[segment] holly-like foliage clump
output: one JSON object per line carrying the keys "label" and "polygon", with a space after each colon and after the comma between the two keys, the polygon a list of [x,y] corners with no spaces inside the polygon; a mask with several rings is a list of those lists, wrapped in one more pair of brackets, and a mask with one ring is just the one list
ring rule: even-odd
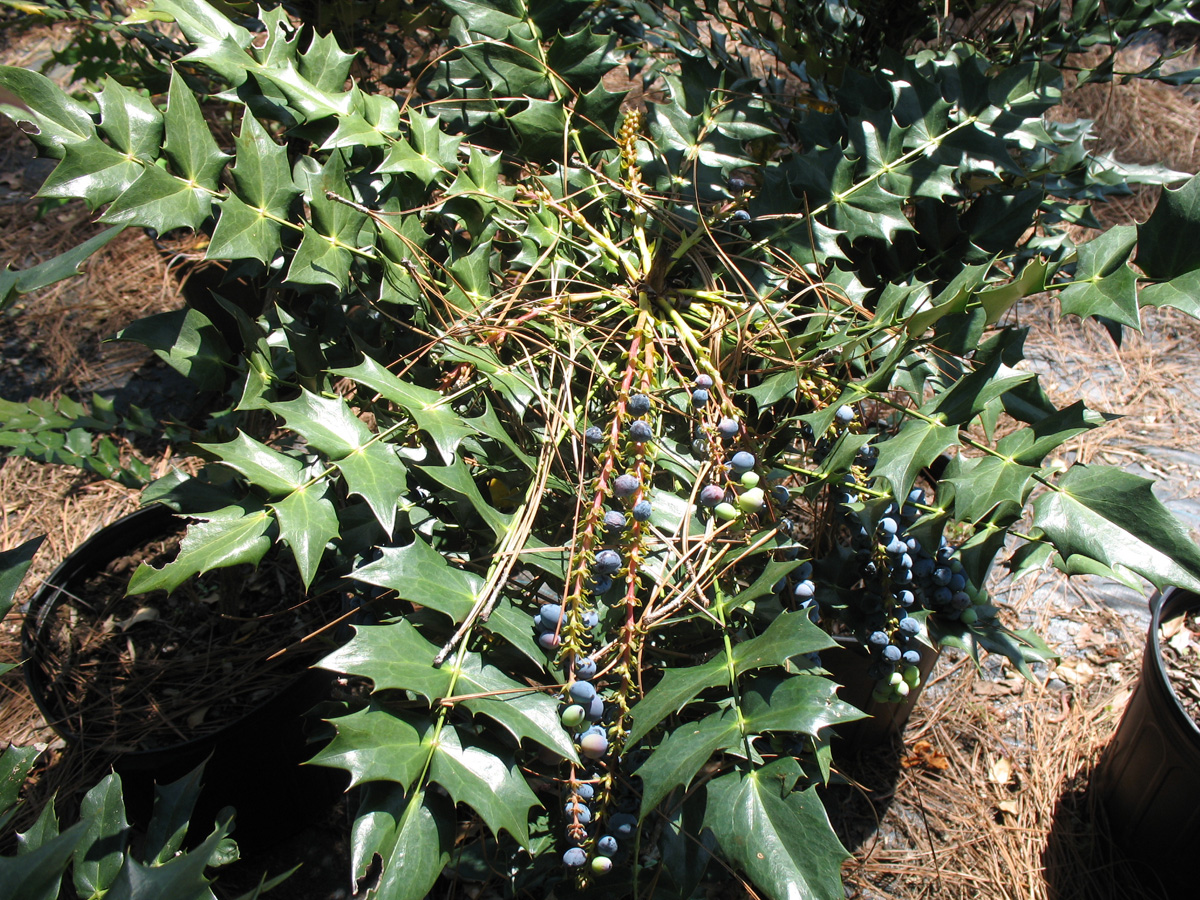
{"label": "holly-like foliage clump", "polygon": [[[571,2],[445,0],[432,18],[442,43],[418,72],[356,71],[354,55],[275,8],[234,19],[203,3],[154,0],[120,26],[165,54],[164,95],[107,78],[89,98],[71,98],[36,73],[3,67],[0,82],[30,107],[15,114],[44,154],[60,160],[40,194],[86,199],[112,229],[43,269],[0,275],[4,301],[64,275],[122,228],[199,231],[227,273],[207,313],[193,307],[139,321],[122,333],[227,400],[190,444],[212,464],[198,478],[167,477],[145,491],[195,520],[174,563],[138,571],[131,590],[172,589],[202,570],[258,560],[277,541],[288,546],[308,587],[351,586],[361,625],[320,665],[370,681],[369,699],[344,706],[315,762],[348,770],[361,791],[353,838],[355,876],[378,865],[380,898],[423,898],[441,874],[503,873],[513,893],[590,890],[647,897],[693,897],[704,879],[736,871],[769,897],[839,897],[843,855],[815,790],[830,777],[830,726],[862,715],[838,699],[821,657],[837,637],[860,641],[878,702],[901,701],[920,684],[921,648],[932,643],[1003,652],[1022,671],[1051,652],[1035,635],[1003,626],[984,584],[1002,551],[1014,570],[1040,565],[1200,588],[1200,554],[1141,478],[1102,466],[1046,464],[1062,444],[1105,421],[1081,402],[1057,408],[1021,361],[1024,333],[1009,312],[1027,298],[1136,329],[1142,305],[1193,306],[1200,255],[1186,237],[1200,207],[1200,181],[1167,192],[1147,224],[1112,229],[1075,248],[1064,226],[1095,224],[1087,205],[1136,181],[1171,183],[1180,173],[1123,166],[1088,151],[1087,124],[1047,122],[1068,50],[1125,40],[1144,24],[1188,19],[1180,4],[1078,4],[1066,20],[1055,5],[970,43],[872,44],[813,26],[814,4],[775,9]],[[80,411],[30,408],[9,427],[9,443],[43,456]],[[868,19],[847,2],[839,25]]]}

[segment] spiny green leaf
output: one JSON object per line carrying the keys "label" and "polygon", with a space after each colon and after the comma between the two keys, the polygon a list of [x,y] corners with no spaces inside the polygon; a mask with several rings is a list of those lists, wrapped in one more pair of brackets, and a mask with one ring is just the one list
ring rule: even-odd
{"label": "spiny green leaf", "polygon": [[1194,176],[1178,189],[1164,188],[1153,212],[1148,220],[1137,227],[1138,237],[1136,262],[1145,274],[1154,279],[1168,281],[1193,272],[1200,268],[1200,245],[1193,239],[1200,224],[1200,176]]}
{"label": "spiny green leaf", "polygon": [[1140,330],[1136,276],[1128,264],[1128,257],[1137,242],[1137,229],[1133,226],[1116,226],[1077,248],[1078,262],[1073,284],[1063,290],[1060,296],[1062,314],[1075,314],[1081,318],[1100,316]]}
{"label": "spiny green leaf", "polygon": [[840,877],[840,864],[848,855],[833,832],[815,786],[804,791],[791,790],[802,772],[796,760],[788,756],[755,770],[737,769],[706,784],[707,804],[704,826],[712,830],[722,855],[745,872],[753,884],[773,900],[842,900],[844,894]]}
{"label": "spiny green leaf", "polygon": [[728,669],[725,654],[723,652],[701,666],[669,668],[665,671],[660,681],[635,704],[631,710],[632,720],[628,741],[631,746],[647,734],[667,716],[680,710],[705,689],[728,683]]}
{"label": "spiny green leaf", "polygon": [[349,282],[352,255],[348,246],[340,242],[336,236],[323,234],[311,225],[306,224],[300,246],[296,251],[285,279],[296,284],[329,285],[339,289],[345,289]]}
{"label": "spiny green leaf", "polygon": [[370,441],[371,435],[365,424],[355,416],[341,397],[325,397],[302,389],[300,396],[290,401],[267,404],[268,408],[285,419],[287,427],[301,434],[312,447],[332,459],[337,460],[347,456]]}
{"label": "spiny green leaf", "polygon": [[211,213],[214,197],[212,191],[176,177],[156,166],[147,166],[126,190],[120,194],[99,220],[106,223],[128,225],[153,229],[162,234],[178,227],[198,230]]}
{"label": "spiny green leaf", "polygon": [[407,469],[390,444],[376,441],[355,449],[334,463],[345,479],[349,494],[361,496],[368,504],[379,522],[389,534],[393,531],[399,498],[405,495],[407,480]]}
{"label": "spiny green leaf", "polygon": [[331,720],[337,732],[333,740],[312,758],[310,763],[343,769],[351,773],[351,786],[372,781],[386,781],[396,783],[403,790],[409,790],[424,770],[430,751],[426,741],[433,728],[433,723],[426,718],[391,711],[373,700],[366,709]]}
{"label": "spiny green leaf", "polygon": [[20,747],[10,743],[0,754],[0,816],[2,816],[15,806],[26,777],[40,753],[35,747]]}
{"label": "spiny green leaf", "polygon": [[465,803],[479,813],[494,835],[506,830],[525,848],[529,843],[527,820],[529,809],[540,804],[509,754],[488,744],[466,740],[457,728],[446,725],[438,736],[429,777],[448,791],[455,802]]}
{"label": "spiny green leaf", "polygon": [[468,614],[483,583],[478,576],[453,567],[444,558],[418,537],[410,544],[401,548],[382,547],[380,558],[351,572],[349,576],[356,580],[395,590],[400,598],[441,612],[458,622]]}
{"label": "spiny green leaf", "polygon": [[714,753],[739,743],[742,734],[739,724],[739,717],[733,710],[722,710],[695,722],[682,723],[673,729],[659,746],[636,771],[642,780],[642,802],[638,818],[644,818],[676,787],[687,787],[702,767],[709,762]]}
{"label": "spiny green leaf", "polygon": [[58,198],[83,198],[92,210],[113,200],[134,183],[143,172],[143,166],[131,160],[124,154],[108,146],[96,135],[86,140],[66,145],[62,160],[47,178],[38,192],[38,196]]}
{"label": "spiny green leaf", "polygon": [[327,481],[301,486],[279,501],[270,504],[276,515],[281,539],[289,546],[298,567],[304,587],[308,588],[316,574],[327,544],[339,536],[339,525],[336,510],[330,496],[330,487]]}
{"label": "spiny green leaf", "polygon": [[215,390],[223,386],[225,375],[224,364],[230,354],[224,339],[208,318],[191,307],[145,317],[134,322],[116,335],[116,339],[138,342],[148,347],[167,364],[196,383],[201,390]]}
{"label": "spiny green leaf", "polygon": [[83,263],[95,253],[104,247],[124,230],[123,226],[110,228],[79,245],[42,263],[22,271],[13,271],[6,268],[0,272],[0,310],[6,308],[16,295],[32,292],[81,273]]}
{"label": "spiny green leaf", "polygon": [[332,374],[349,378],[377,392],[386,399],[399,405],[411,415],[418,426],[432,438],[444,460],[449,464],[455,460],[455,451],[464,438],[476,434],[476,430],[464,421],[438,392],[404,382],[368,356],[357,366],[332,370]]}
{"label": "spiny green leaf", "polygon": [[204,762],[172,783],[155,785],[152,817],[147,829],[141,856],[149,865],[161,865],[174,857],[181,848],[189,826],[191,815],[202,786]]}
{"label": "spiny green leaf", "polygon": [[433,666],[432,661],[438,650],[424,638],[410,622],[402,620],[390,624],[373,626],[355,626],[353,639],[321,660],[320,666],[331,671],[341,672],[371,679],[375,690],[398,689],[415,693],[431,703],[445,696],[452,677],[449,669]]}
{"label": "spiny green leaf", "polygon": [[741,694],[741,712],[747,732],[754,734],[769,732],[784,732],[806,734],[816,737],[822,728],[862,718],[865,714],[837,698],[838,685],[830,679],[810,673],[802,673],[789,676],[764,675],[756,678]]}
{"label": "spiny green leaf", "polygon": [[[6,615],[13,605],[16,592],[31,564],[34,556],[46,536],[42,535],[30,539],[8,550],[0,552],[0,620]],[[0,789],[0,812],[5,808],[3,791]]]}
{"label": "spiny green leaf", "polygon": [[513,522],[513,515],[503,514],[484,499],[464,461],[457,456],[449,466],[423,466],[419,468],[436,481],[468,500],[471,506],[491,529],[498,539],[506,535]]}
{"label": "spiny green leaf", "polygon": [[811,622],[807,611],[785,611],[774,618],[762,634],[733,646],[733,667],[736,675],[771,666],[783,666],[791,659],[797,656],[818,651],[835,645],[831,637]]}
{"label": "spiny green leaf", "polygon": [[163,150],[174,171],[195,186],[215,191],[219,186],[219,177],[229,156],[219,149],[192,90],[177,71],[173,69],[168,95],[168,105],[163,117],[165,136]]}
{"label": "spiny green leaf", "polygon": [[1087,431],[1101,426],[1110,417],[1087,408],[1082,400],[1008,434],[996,444],[997,451],[1024,465],[1039,466],[1046,455],[1072,438]]}
{"label": "spiny green leaf", "polygon": [[47,157],[61,158],[67,145],[86,140],[95,134],[95,125],[86,109],[70,97],[50,79],[37,72],[14,66],[0,66],[0,85],[19,98],[28,109],[4,104],[0,106],[0,111],[19,124],[24,123],[23,129]]}
{"label": "spiny green leaf", "polygon": [[264,509],[235,505],[214,512],[195,516],[201,521],[190,526],[180,545],[179,556],[159,570],[142,562],[130,580],[128,593],[137,594],[159,589],[171,592],[191,576],[217,568],[246,563],[257,563],[270,547],[271,539],[266,535],[272,518]]}
{"label": "spiny green leaf", "polygon": [[121,869],[129,836],[129,827],[126,817],[120,777],[115,772],[105,777],[86,793],[80,808],[80,820],[87,823],[87,831],[74,852],[73,877],[76,890],[83,896],[92,896],[105,893]]}
{"label": "spiny green leaf", "polygon": [[361,788],[362,796],[352,828],[353,874],[363,878],[376,853],[382,859],[382,870],[376,895],[387,900],[424,900],[451,858],[449,849],[453,846],[457,821],[453,805],[445,797],[422,788],[410,793],[393,784],[375,782]]}
{"label": "spiny green leaf", "polygon": [[76,847],[86,834],[87,822],[79,822],[61,834],[40,845],[36,850],[13,857],[0,856],[0,890],[5,900],[55,900],[59,895],[62,877]]}
{"label": "spiny green leaf", "polygon": [[151,163],[159,157],[163,129],[163,116],[149,99],[140,93],[117,82],[110,76],[106,76],[103,89],[96,97],[101,116],[99,127],[106,138],[121,152]]}
{"label": "spiny green leaf", "polygon": [[[55,796],[45,803],[35,823],[25,832],[16,833],[18,855],[29,853],[37,850],[44,844],[58,836],[59,832],[59,823],[55,807]],[[4,819],[0,815],[0,824],[4,824]]]}
{"label": "spiny green leaf", "polygon": [[1200,317],[1200,268],[1166,281],[1143,286],[1138,293],[1138,301],[1141,307],[1174,307],[1194,317]]}
{"label": "spiny green leaf", "polygon": [[967,458],[959,454],[952,462],[946,473],[946,482],[954,487],[954,516],[956,520],[974,524],[989,516],[995,509],[1002,520],[1011,521],[1019,516],[1034,485],[1032,479],[1038,469],[1004,459],[992,457]]}
{"label": "spiny green leaf", "polygon": [[909,420],[897,435],[881,444],[877,463],[873,471],[874,476],[886,478],[895,497],[902,499],[907,496],[920,470],[929,464],[947,448],[956,444],[958,439],[958,427],[920,420]]}
{"label": "spiny green leaf", "polygon": [[1102,563],[1111,568],[1122,566],[1139,574],[1160,589],[1168,585],[1177,585],[1192,590],[1200,590],[1200,551],[1189,537],[1185,528],[1152,493],[1153,481],[1116,469],[1075,464],[1058,482],[1058,490],[1048,491],[1034,501],[1034,525],[1040,528],[1062,557],[1067,559],[1076,554]]}
{"label": "spiny green leaf", "polygon": [[261,443],[240,430],[232,440],[222,444],[198,443],[199,447],[213,454],[223,463],[246,477],[251,484],[264,490],[270,496],[276,497],[286,495],[299,488],[304,483],[304,466],[298,459],[288,456]]}
{"label": "spiny green leaf", "polygon": [[104,896],[106,900],[141,900],[152,897],[171,898],[175,900],[211,900],[213,895],[204,871],[230,831],[232,823],[231,817],[220,822],[208,838],[192,850],[157,866],[144,865],[126,854],[124,864],[109,891]]}

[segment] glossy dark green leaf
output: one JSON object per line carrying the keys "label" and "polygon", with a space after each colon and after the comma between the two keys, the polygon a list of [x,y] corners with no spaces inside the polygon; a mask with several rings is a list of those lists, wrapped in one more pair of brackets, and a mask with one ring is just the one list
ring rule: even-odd
{"label": "glossy dark green leaf", "polygon": [[740,743],[742,735],[738,714],[731,710],[723,710],[698,721],[682,723],[675,727],[636,772],[642,778],[642,800],[639,817],[644,819],[676,787],[688,787],[701,768],[709,762],[715,753]]}
{"label": "glossy dark green leaf", "polygon": [[1136,277],[1128,262],[1129,255],[1137,242],[1137,229],[1133,226],[1116,226],[1077,248],[1078,261],[1073,283],[1061,292],[1060,303],[1063,315],[1073,314],[1083,318],[1099,316],[1140,330]]}
{"label": "glossy dark green leaf", "polygon": [[806,672],[784,677],[766,675],[756,678],[741,694],[741,713],[748,733],[779,732],[797,733],[817,736],[823,728],[861,718],[865,714],[837,698],[837,684],[828,678]]}
{"label": "glossy dark green leaf", "polygon": [[396,713],[373,702],[368,708],[331,720],[337,732],[335,737],[309,761],[314,764],[344,769],[351,774],[351,786],[372,781],[393,782],[408,791],[424,770],[431,751],[425,742],[434,725],[427,717]]}
{"label": "glossy dark green leaf", "polygon": [[0,754],[0,817],[15,806],[27,775],[40,753],[37,749],[30,747],[22,747],[10,744]]}
{"label": "glossy dark green leaf", "polygon": [[706,784],[707,808],[704,823],[714,833],[721,855],[745,872],[751,882],[771,900],[844,900],[840,875],[840,862],[848,855],[833,832],[815,787],[800,792],[792,789],[801,773],[798,763],[788,756],[755,770],[737,769]]}
{"label": "glossy dark green leaf", "polygon": [[56,795],[52,795],[43,807],[37,819],[26,832],[16,834],[18,855],[36,851],[44,844],[58,836],[59,832],[59,823],[55,807]]}
{"label": "glossy dark green leaf", "polygon": [[688,667],[674,667],[666,670],[658,683],[632,707],[632,722],[628,739],[630,746],[646,735],[666,717],[680,710],[705,689],[728,683],[729,671],[725,654],[721,653],[703,665]]}
{"label": "glossy dark green leaf", "polygon": [[356,580],[394,590],[400,598],[445,614],[457,622],[468,614],[483,583],[478,576],[453,567],[418,536],[411,544],[398,548],[382,547],[380,558],[351,572],[349,576]]}
{"label": "glossy dark green leaf", "polygon": [[345,479],[348,492],[366,500],[379,522],[389,534],[393,531],[399,498],[405,495],[407,480],[407,469],[390,444],[376,441],[354,450],[340,459],[336,460],[335,465]]}
{"label": "glossy dark green leaf", "polygon": [[783,666],[794,657],[822,650],[834,645],[832,638],[813,623],[806,611],[785,611],[774,618],[762,634],[736,644],[733,648],[733,668],[737,675],[769,666]]}
{"label": "glossy dark green leaf", "polygon": [[921,469],[928,465],[944,451],[958,442],[958,427],[920,420],[909,420],[897,435],[879,444],[879,457],[872,474],[886,479],[895,497],[902,498],[906,497]]}
{"label": "glossy dark green leaf", "polygon": [[174,900],[211,900],[213,895],[204,871],[233,824],[228,819],[220,823],[208,838],[188,853],[182,854],[158,866],[145,865],[126,855],[124,864],[108,892],[104,896],[106,900],[147,900],[170,897]]}
{"label": "glossy dark green leaf", "polygon": [[15,856],[0,856],[0,896],[5,900],[55,900],[59,895],[63,875],[71,860],[76,847],[86,835],[87,822],[79,822],[59,835],[40,845],[36,850]]}
{"label": "glossy dark green leaf", "polygon": [[1034,501],[1034,525],[1040,528],[1061,556],[1068,560],[1076,554],[1114,568],[1122,566],[1139,574],[1160,589],[1168,585],[1176,585],[1195,591],[1200,589],[1200,551],[1190,538],[1185,527],[1153,494],[1153,482],[1122,470],[1096,466],[1075,465],[1058,482],[1058,490],[1048,491]]}
{"label": "glossy dark green leaf", "polygon": [[266,446],[240,430],[232,440],[221,444],[197,443],[199,447],[213,454],[224,464],[245,476],[251,484],[260,488],[272,497],[285,496],[298,488],[304,483],[304,466],[299,460]]}
{"label": "glossy dark green leaf", "polygon": [[1200,269],[1200,245],[1194,240],[1196,229],[1200,227],[1200,176],[1194,176],[1178,189],[1164,188],[1153,212],[1148,220],[1136,228],[1138,234],[1136,263],[1147,276],[1160,281],[1169,281]]}
{"label": "glossy dark green leaf", "polygon": [[497,538],[504,538],[513,522],[513,516],[499,512],[492,504],[485,500],[466,465],[460,457],[456,457],[449,466],[423,466],[419,468],[433,479],[467,500],[473,509],[493,531]]}
{"label": "glossy dark green leaf", "polygon": [[204,763],[175,781],[167,784],[155,784],[151,819],[147,827],[141,857],[148,865],[160,865],[173,858],[181,848],[189,826],[191,815],[203,784]]}
{"label": "glossy dark green leaf", "polygon": [[147,228],[163,233],[178,228],[198,230],[211,213],[215,197],[212,192],[181,179],[156,166],[144,167],[138,177],[112,204],[100,218],[101,222]]}
{"label": "glossy dark green leaf", "polygon": [[62,160],[44,182],[38,193],[42,197],[70,199],[76,198],[85,199],[92,210],[115,199],[141,176],[145,166],[131,160],[124,154],[107,145],[96,135],[86,140],[66,145]]}
{"label": "glossy dark green leaf", "polygon": [[112,772],[89,790],[81,803],[79,821],[87,823],[87,831],[74,852],[72,871],[75,888],[83,897],[106,893],[125,861],[125,852],[129,837],[129,826],[126,816],[120,776]]}
{"label": "glossy dark green leaf", "polygon": [[25,270],[15,271],[6,268],[0,272],[0,310],[5,309],[17,295],[34,291],[82,273],[82,265],[95,253],[103,248],[125,229],[122,225],[108,229],[73,248],[44,262]]}
{"label": "glossy dark green leaf", "polygon": [[1175,277],[1168,281],[1141,286],[1138,292],[1138,301],[1141,307],[1174,307],[1194,317],[1200,317],[1200,268]]}
{"label": "glossy dark green leaf", "polygon": [[102,91],[95,96],[101,115],[99,129],[110,142],[121,152],[151,163],[159,157],[163,129],[163,117],[147,96],[116,81],[110,76],[106,76]]}
{"label": "glossy dark green leaf", "polygon": [[15,66],[0,66],[0,86],[18,97],[25,106],[0,105],[0,111],[17,122],[47,157],[61,158],[67,145],[86,140],[95,134],[95,125],[87,110],[47,77],[37,72]]}
{"label": "glossy dark green leaf", "polygon": [[946,482],[954,487],[954,504],[953,515],[956,520],[974,524],[995,512],[1004,520],[1011,521],[1019,517],[1034,485],[1032,479],[1038,468],[991,456],[971,458],[957,455],[946,472]]}
{"label": "glossy dark green leaf", "polygon": [[370,441],[371,435],[365,424],[356,417],[341,397],[326,397],[302,389],[300,396],[293,400],[268,404],[269,409],[284,418],[288,427],[302,435],[311,447],[335,460],[347,456]]}
{"label": "glossy dark green leaf", "polygon": [[174,369],[192,380],[202,390],[214,390],[224,386],[226,362],[231,358],[228,347],[219,331],[204,314],[192,307],[148,316],[134,322],[116,335],[117,340],[130,340],[147,346],[161,359]]}
{"label": "glossy dark green leaf", "polygon": [[163,119],[165,134],[163,151],[173,171],[194,186],[212,191],[219,189],[219,177],[229,156],[219,149],[192,90],[176,70],[172,70],[172,76],[168,94],[168,103]]}
{"label": "glossy dark green leaf", "polygon": [[383,900],[424,900],[450,860],[449,848],[453,845],[457,821],[453,804],[438,794],[422,788],[410,793],[393,784],[375,782],[362,787],[362,797],[352,829],[353,875],[363,877],[377,853],[383,864],[376,896]]}
{"label": "glossy dark green leaf", "polygon": [[296,562],[305,590],[309,587],[316,575],[327,545],[339,536],[339,524],[336,510],[330,496],[329,482],[321,481],[299,487],[281,500],[269,504],[275,513],[279,528],[280,537],[289,547]]}
{"label": "glossy dark green leaf", "polygon": [[1035,422],[1009,433],[997,443],[996,450],[1022,465],[1040,466],[1046,455],[1076,436],[1104,424],[1110,417],[1088,409],[1082,401],[1077,402]]}
{"label": "glossy dark green leaf", "polygon": [[267,533],[272,517],[265,509],[231,506],[214,512],[195,515],[200,521],[188,527],[177,557],[160,569],[142,562],[130,580],[128,593],[135,594],[161,589],[171,592],[191,576],[217,568],[246,563],[257,563],[273,543]]}
{"label": "glossy dark green leaf", "polygon": [[[12,607],[16,593],[32,562],[34,556],[44,539],[43,535],[28,540],[11,549],[0,552],[0,620],[4,617]],[[0,812],[6,807],[4,792],[0,789]]]}

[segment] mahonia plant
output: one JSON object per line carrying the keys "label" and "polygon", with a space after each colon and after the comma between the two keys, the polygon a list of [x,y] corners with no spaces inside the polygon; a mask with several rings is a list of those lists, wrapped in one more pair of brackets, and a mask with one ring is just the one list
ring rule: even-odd
{"label": "mahonia plant", "polygon": [[[577,890],[684,899],[731,871],[771,898],[841,898],[841,847],[816,790],[831,777],[830,729],[863,715],[839,699],[821,655],[839,640],[859,643],[877,703],[902,702],[920,687],[922,650],[940,644],[1002,653],[1023,673],[1052,653],[1036,635],[1003,625],[985,584],[1001,553],[1015,572],[1039,565],[1200,589],[1200,554],[1142,477],[1099,465],[1047,465],[1061,446],[1106,420],[1080,402],[1057,408],[1021,361],[1025,331],[1008,315],[1017,302],[1059,302],[1062,312],[1138,328],[1143,305],[1194,308],[1200,252],[1186,237],[1200,216],[1200,179],[1166,192],[1146,224],[1112,228],[1076,248],[1064,226],[1093,223],[1086,204],[1137,183],[1169,183],[1186,177],[1157,167],[1126,167],[1089,151],[1087,124],[1047,122],[1062,80],[1052,55],[1126,37],[1147,21],[1187,21],[1186,4],[1137,5],[1108,17],[1092,3],[999,30],[982,46],[924,43],[810,69],[770,24],[806,25],[744,5],[442,0],[441,50],[395,94],[371,90],[353,54],[274,7],[237,21],[205,3],[153,0],[121,26],[164,47],[161,22],[179,29],[165,97],[107,78],[90,97],[70,97],[36,72],[0,67],[0,82],[28,107],[7,109],[56,165],[40,196],[85,199],[111,228],[64,258],[0,277],[0,303],[69,274],[123,228],[199,231],[226,274],[210,305],[156,315],[121,332],[227,401],[188,446],[210,463],[198,477],[169,476],[148,486],[143,499],[167,503],[193,521],[173,563],[137,571],[130,590],[173,589],[200,571],[257,560],[277,541],[289,547],[306,586],[352,586],[358,625],[321,666],[370,681],[370,696],[329,716],[333,736],[313,762],[348,770],[357,788],[352,877],[375,873],[379,898],[423,898],[442,874],[502,873],[512,893]],[[372,69],[371,85],[398,82]]]}

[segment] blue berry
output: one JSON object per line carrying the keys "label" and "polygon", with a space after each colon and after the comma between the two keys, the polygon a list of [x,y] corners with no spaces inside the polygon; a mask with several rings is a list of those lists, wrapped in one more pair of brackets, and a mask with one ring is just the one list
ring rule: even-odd
{"label": "blue berry", "polygon": [[632,512],[633,517],[636,521],[641,522],[648,520],[652,513],[652,507],[649,500],[643,499],[634,505]]}
{"label": "blue berry", "polygon": [[596,696],[596,689],[589,681],[575,681],[570,687],[568,693],[574,701],[580,704],[590,704],[592,698]]}
{"label": "blue berry", "polygon": [[649,412],[651,408],[651,400],[646,394],[636,394],[630,397],[628,405],[629,411],[636,415],[643,415]]}
{"label": "blue berry", "polygon": [[906,589],[898,592],[896,598],[901,607],[908,608],[912,606],[915,601],[915,596],[912,591]]}
{"label": "blue berry", "polygon": [[842,425],[847,425],[855,419],[856,414],[853,408],[847,405],[842,405],[835,411],[835,418],[838,423]]}
{"label": "blue berry", "polygon": [[695,388],[702,389],[708,389],[712,387],[714,383],[712,377],[706,374],[700,374],[695,379],[694,384]]}
{"label": "blue berry", "polygon": [[770,494],[776,503],[782,505],[788,503],[790,499],[790,494],[788,490],[784,485],[776,485],[772,486]]}
{"label": "blue berry", "polygon": [[598,692],[590,702],[585,712],[585,716],[588,721],[595,723],[601,721],[604,715],[604,701],[602,696]]}
{"label": "blue berry", "polygon": [[896,535],[898,528],[898,523],[894,518],[886,517],[879,521],[879,527],[882,532],[889,535]]}
{"label": "blue berry", "polygon": [[539,614],[543,623],[550,629],[554,629],[561,622],[563,613],[561,606],[557,604],[551,604],[547,603],[540,607]]}
{"label": "blue berry", "polygon": [[921,656],[918,650],[907,650],[902,655],[902,660],[906,665],[913,666],[918,666],[921,661]]}
{"label": "blue berry", "polygon": [[720,420],[717,426],[718,433],[726,438],[731,438],[736,437],[740,429],[739,423],[734,419],[726,417]]}
{"label": "blue berry", "polygon": [[581,783],[575,786],[575,793],[582,801],[591,801],[594,797],[594,790],[593,785],[586,783]]}
{"label": "blue berry", "polygon": [[627,813],[616,813],[609,818],[608,825],[613,834],[617,837],[629,837],[633,835],[637,827],[637,820],[635,816]]}
{"label": "blue berry", "polygon": [[629,434],[632,440],[639,443],[644,443],[648,441],[652,438],[653,434],[651,427],[645,420],[639,419],[632,422],[629,429]]}
{"label": "blue berry", "polygon": [[882,655],[886,661],[894,663],[900,661],[902,653],[899,647],[890,644],[883,648]]}
{"label": "blue berry", "polygon": [[640,483],[637,477],[631,474],[623,474],[614,479],[613,486],[614,493],[617,497],[622,498],[630,496],[638,490]]}
{"label": "blue berry", "polygon": [[603,594],[612,588],[614,581],[610,576],[605,575],[595,580],[592,589],[595,594]]}
{"label": "blue berry", "polygon": [[593,629],[599,624],[599,617],[597,611],[593,610],[586,610],[581,617],[583,626],[588,629]]}
{"label": "blue berry", "polygon": [[574,666],[576,678],[585,681],[590,680],[595,677],[597,670],[597,665],[592,657],[578,657],[575,661]]}
{"label": "blue berry", "polygon": [[582,848],[574,847],[567,850],[563,855],[563,864],[570,868],[575,868],[582,867],[587,861],[587,854]]}
{"label": "blue berry", "polygon": [[552,632],[546,632],[538,636],[538,642],[541,647],[546,650],[551,650],[557,648],[561,642],[560,636]]}
{"label": "blue berry", "polygon": [[872,633],[869,637],[869,643],[874,646],[879,647],[887,646],[889,642],[889,637],[886,632],[880,630]]}
{"label": "blue berry", "polygon": [[697,438],[691,442],[691,449],[693,456],[699,459],[706,459],[709,455],[709,446],[707,441],[701,438]]}
{"label": "blue berry", "polygon": [[602,574],[612,574],[619,570],[622,564],[622,560],[620,555],[617,551],[609,549],[605,549],[596,554],[595,561],[595,572]]}
{"label": "blue berry", "polygon": [[732,218],[734,222],[746,223],[751,221],[751,215],[745,210],[738,210],[733,213]]}
{"label": "blue berry", "polygon": [[899,621],[899,629],[904,633],[911,636],[919,634],[921,629],[920,624],[915,618],[909,617],[905,617]]}
{"label": "blue berry", "polygon": [[807,579],[797,583],[793,589],[793,596],[798,600],[803,601],[812,599],[815,592],[815,587],[812,581]]}
{"label": "blue berry", "polygon": [[747,451],[739,451],[732,456],[731,463],[732,468],[737,471],[747,471],[754,467],[756,460],[754,455]]}
{"label": "blue berry", "polygon": [[589,426],[585,432],[585,439],[588,444],[596,445],[604,441],[604,434],[601,428],[597,426]]}
{"label": "blue berry", "polygon": [[605,513],[604,522],[605,526],[609,529],[619,531],[624,529],[626,522],[624,514],[619,511],[611,510]]}
{"label": "blue berry", "polygon": [[701,388],[695,388],[691,395],[691,402],[693,406],[702,407],[708,403],[709,399],[709,393],[707,389]]}
{"label": "blue berry", "polygon": [[596,847],[597,852],[606,857],[610,857],[616,853],[618,848],[618,843],[616,839],[613,835],[606,834],[602,836],[597,840]]}
{"label": "blue berry", "polygon": [[711,484],[705,486],[701,491],[699,495],[699,501],[702,505],[710,507],[715,506],[724,501],[725,495],[724,489],[717,485]]}

